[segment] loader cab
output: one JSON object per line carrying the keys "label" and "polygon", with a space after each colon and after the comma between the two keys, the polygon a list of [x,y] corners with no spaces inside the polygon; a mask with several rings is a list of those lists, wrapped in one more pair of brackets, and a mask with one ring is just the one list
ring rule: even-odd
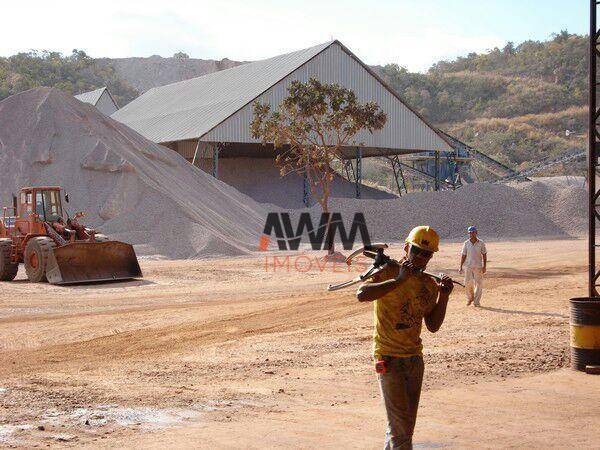
{"label": "loader cab", "polygon": [[29,218],[35,213],[41,221],[52,222],[57,220],[63,216],[61,197],[59,187],[33,187],[21,189],[19,203],[19,216],[22,218]]}

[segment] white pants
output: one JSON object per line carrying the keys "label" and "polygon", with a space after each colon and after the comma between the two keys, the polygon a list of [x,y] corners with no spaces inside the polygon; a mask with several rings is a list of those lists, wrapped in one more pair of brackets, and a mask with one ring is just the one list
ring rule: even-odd
{"label": "white pants", "polygon": [[465,282],[467,299],[469,303],[472,302],[477,306],[479,306],[483,288],[483,275],[482,268],[474,267],[467,267],[465,273]]}

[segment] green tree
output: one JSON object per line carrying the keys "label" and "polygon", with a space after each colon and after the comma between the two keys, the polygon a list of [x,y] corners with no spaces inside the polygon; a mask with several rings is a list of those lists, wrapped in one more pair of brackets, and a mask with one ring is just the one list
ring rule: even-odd
{"label": "green tree", "polygon": [[[288,89],[288,94],[276,111],[271,111],[270,105],[257,102],[254,106],[254,111],[251,129],[253,137],[260,140],[265,144],[272,143],[279,152],[276,158],[276,163],[282,176],[292,173],[306,175],[313,198],[319,203],[324,213],[329,213],[329,201],[331,193],[331,185],[336,174],[334,164],[343,161],[345,148],[356,145],[355,137],[362,129],[372,133],[383,128],[388,118],[375,102],[360,103],[353,91],[337,84],[325,84],[312,77],[308,82],[293,81]],[[334,246],[329,232],[331,223],[327,222],[328,255],[334,254]]]}

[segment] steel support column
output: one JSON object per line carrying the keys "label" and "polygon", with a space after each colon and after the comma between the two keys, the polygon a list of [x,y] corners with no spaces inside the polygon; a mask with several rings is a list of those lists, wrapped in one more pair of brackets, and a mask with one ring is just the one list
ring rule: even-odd
{"label": "steel support column", "polygon": [[356,152],[356,161],[357,159],[356,166],[355,178],[356,194],[356,198],[360,198],[361,196],[361,192],[360,188],[362,179],[362,149],[357,147]]}
{"label": "steel support column", "polygon": [[308,176],[306,172],[307,168],[303,174],[303,202],[306,207],[309,207],[310,195],[310,189]]}
{"label": "steel support column", "polygon": [[[405,193],[408,193],[408,190],[406,182],[398,155],[394,155],[392,156],[387,156],[386,158],[392,167],[394,178],[397,188],[399,196],[402,196],[402,189],[404,189]],[[401,180],[402,186],[400,183]]]}
{"label": "steel support column", "polygon": [[596,266],[596,220],[600,218],[598,208],[598,198],[600,194],[596,186],[596,173],[597,169],[600,143],[600,135],[598,129],[600,125],[600,111],[597,104],[597,64],[600,58],[599,45],[599,32],[597,26],[597,11],[598,1],[590,0],[589,64],[589,106],[588,173],[588,220],[589,224],[588,235],[588,264],[589,268],[588,285],[589,297],[598,297],[597,281],[600,274]]}
{"label": "steel support column", "polygon": [[397,187],[399,197],[400,196],[402,196],[402,190],[399,181],[399,176],[396,163],[394,159],[390,158],[389,160],[391,163],[395,182]]}
{"label": "steel support column", "polygon": [[439,192],[440,188],[439,178],[440,176],[440,156],[438,151],[434,151],[434,161],[435,165],[434,170],[434,178],[435,176],[434,185],[434,190]]}
{"label": "steel support column", "polygon": [[[398,165],[398,171],[402,180],[402,185],[404,188],[405,193],[408,194],[408,188],[402,167],[399,163]],[[398,159],[399,162],[399,158],[396,154],[396,158]],[[400,188],[399,191],[400,193]]]}
{"label": "steel support column", "polygon": [[352,181],[356,179],[356,177],[355,170],[353,165],[352,160],[344,160],[343,164],[345,173],[346,173],[346,177],[348,181]]}
{"label": "steel support column", "polygon": [[457,180],[458,164],[456,161],[456,156],[451,153],[446,153],[446,164],[449,169],[450,173],[450,179],[453,191],[454,190],[456,190],[457,184]]}
{"label": "steel support column", "polygon": [[192,165],[196,165],[195,164],[197,157],[198,152],[200,145],[200,140],[199,138],[195,149],[195,150],[192,162]]}
{"label": "steel support column", "polygon": [[213,147],[213,166],[212,173],[213,177],[217,178],[218,180],[218,170],[219,156],[220,148],[218,144],[214,144]]}

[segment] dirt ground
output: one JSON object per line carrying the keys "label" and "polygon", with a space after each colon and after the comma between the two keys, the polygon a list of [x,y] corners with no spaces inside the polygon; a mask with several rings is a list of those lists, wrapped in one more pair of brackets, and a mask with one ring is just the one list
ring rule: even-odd
{"label": "dirt ground", "polygon": [[[380,448],[386,426],[370,356],[373,306],[356,302],[353,288],[328,294],[326,284],[354,277],[342,265],[320,268],[311,253],[298,259],[291,255],[289,271],[283,255],[275,268],[272,253],[248,258],[195,261],[142,261],[143,281],[69,287],[27,283],[20,274],[19,281],[0,284],[0,446],[146,447],[267,448]],[[557,240],[553,241],[488,243],[489,268],[482,308],[466,307],[463,288],[456,286],[442,330],[433,335],[424,330],[426,375],[415,440],[419,448],[460,447],[597,447],[600,440],[600,378],[572,372],[568,368],[568,298],[586,294],[585,240]],[[459,244],[445,243],[430,265],[435,271],[457,268]],[[390,253],[400,255],[398,245]]]}

